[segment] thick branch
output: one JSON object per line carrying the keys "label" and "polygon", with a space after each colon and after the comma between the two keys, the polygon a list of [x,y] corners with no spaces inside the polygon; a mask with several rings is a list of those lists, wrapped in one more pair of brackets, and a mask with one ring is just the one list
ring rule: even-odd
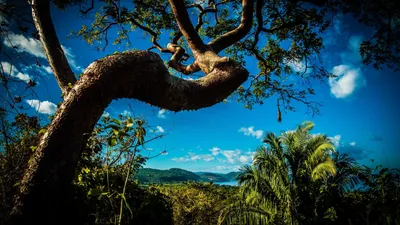
{"label": "thick branch", "polygon": [[217,53],[232,45],[237,42],[241,39],[246,36],[246,35],[251,29],[253,21],[253,10],[254,0],[242,0],[242,13],[241,22],[239,26],[233,30],[219,37],[208,43],[209,46],[211,46],[212,50],[216,52]]}
{"label": "thick branch", "polygon": [[17,196],[13,210],[14,224],[43,224],[43,218],[49,218],[48,224],[58,224],[51,220],[61,221],[69,216],[63,215],[62,205],[58,205],[59,197],[72,180],[75,168],[87,138],[85,134],[90,134],[95,124],[101,116],[104,110],[113,99],[126,98],[133,98],[171,111],[194,110],[211,106],[222,101],[240,86],[248,77],[248,72],[236,62],[216,56],[208,60],[213,60],[213,69],[208,75],[195,81],[188,81],[170,75],[162,60],[158,54],[148,51],[134,51],[126,53],[115,54],[96,61],[87,68],[81,78],[74,86],[64,100],[48,129],[41,139],[39,146],[20,184],[20,192]]}
{"label": "thick branch", "polygon": [[70,67],[62,49],[55,31],[54,27],[50,13],[50,0],[31,0],[33,18],[37,31],[38,31],[43,48],[49,63],[54,73],[56,79],[64,95],[68,93],[69,88],[68,84],[72,85],[77,81]]}
{"label": "thick branch", "polygon": [[203,42],[193,26],[193,25],[190,20],[186,7],[183,0],[169,0],[173,12],[181,32],[188,42],[189,46],[192,50],[194,53],[199,52],[203,52],[206,50],[206,46]]}

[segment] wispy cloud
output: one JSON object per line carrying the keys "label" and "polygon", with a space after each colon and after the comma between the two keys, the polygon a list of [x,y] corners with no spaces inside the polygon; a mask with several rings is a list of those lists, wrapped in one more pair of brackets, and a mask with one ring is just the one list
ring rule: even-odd
{"label": "wispy cloud", "polygon": [[78,64],[76,60],[76,56],[73,52],[71,48],[61,45],[62,48],[69,63],[74,70],[79,73],[83,72],[83,68]]}
{"label": "wispy cloud", "polygon": [[158,118],[166,118],[166,116],[168,113],[165,109],[161,109],[160,111],[159,109],[158,115],[157,113]]}
{"label": "wispy cloud", "polygon": [[245,127],[243,127],[239,129],[239,132],[243,132],[246,136],[251,136],[256,138],[259,139],[262,137],[263,133],[263,131],[261,130],[254,130],[254,126],[251,126],[247,128]]}
{"label": "wispy cloud", "polygon": [[3,43],[8,47],[15,47],[17,52],[25,52],[40,58],[45,58],[45,55],[42,49],[42,47],[39,41],[33,38],[28,38],[20,34],[16,34],[9,32],[8,34],[8,38],[5,38]]}
{"label": "wispy cloud", "polygon": [[164,133],[164,129],[160,126],[156,126],[156,133]]}
{"label": "wispy cloud", "polygon": [[355,159],[357,160],[361,160],[367,158],[368,154],[367,155],[367,150],[361,147],[354,145],[355,146],[348,144],[350,145],[341,146],[339,149],[340,152],[343,153],[347,153]]}
{"label": "wispy cloud", "polygon": [[103,111],[102,117],[110,117],[110,113],[109,113],[105,111],[104,113]]}
{"label": "wispy cloud", "polygon": [[10,63],[6,62],[1,62],[1,66],[4,73],[7,74],[11,75],[11,76],[19,79],[27,83],[32,79],[28,74],[20,72],[16,67],[11,65]]}
{"label": "wispy cloud", "polygon": [[329,138],[336,149],[337,148],[338,148],[340,144],[341,136],[342,135],[336,135],[333,137],[329,137]]}
{"label": "wispy cloud", "polygon": [[213,147],[213,148],[209,150],[213,153],[211,154],[215,156],[219,154],[220,154],[222,150],[221,149],[217,147]]}
{"label": "wispy cloud", "polygon": [[351,36],[348,40],[347,49],[340,53],[340,56],[342,64],[336,66],[332,68],[332,73],[339,77],[333,78],[329,78],[329,82],[331,94],[337,98],[344,98],[348,97],[354,93],[358,89],[362,87],[366,86],[366,80],[363,75],[359,67],[361,64],[361,58],[359,50],[362,42],[363,38],[362,36]]}
{"label": "wispy cloud", "polygon": [[225,172],[223,173],[234,171],[238,171],[240,167],[241,166],[235,165],[219,165],[213,168],[213,170],[220,172]]}
{"label": "wispy cloud", "polygon": [[[46,57],[43,50],[41,43],[37,40],[33,38],[29,37],[25,37],[25,36],[20,34],[16,34],[9,32],[8,34],[8,38],[4,39],[3,44],[10,48],[15,47],[16,51],[22,53],[22,52],[30,54],[39,58],[45,59]],[[80,66],[76,60],[76,56],[73,52],[71,48],[61,45],[62,50],[63,50],[68,61],[70,65],[74,71],[79,73],[83,72],[83,68]],[[47,67],[43,69],[49,73],[53,72]]]}
{"label": "wispy cloud", "polygon": [[224,159],[217,159],[221,162],[225,162],[226,161],[232,164],[247,164],[252,162],[254,156],[254,152],[249,151],[247,152],[242,152],[242,151],[238,149],[232,150],[221,150],[223,149],[216,147],[214,147],[210,149],[212,155],[215,156],[219,156],[217,155],[224,156]]}
{"label": "wispy cloud", "polygon": [[337,98],[345,98],[351,95],[355,91],[361,87],[365,86],[366,82],[362,75],[360,69],[353,68],[349,65],[338,65],[333,68],[332,73],[338,76],[339,77],[333,78],[329,78],[329,82],[331,94]]}
{"label": "wispy cloud", "polygon": [[353,142],[349,143],[349,145],[354,146],[356,146],[356,142]]}
{"label": "wispy cloud", "polygon": [[131,116],[131,112],[127,110],[124,110],[122,113],[122,115],[127,116]]}
{"label": "wispy cloud", "polygon": [[55,113],[57,109],[57,105],[51,102],[47,101],[42,101],[42,102],[38,100],[33,99],[31,100],[26,100],[26,103],[30,105],[33,108],[40,113],[44,114],[51,115]]}
{"label": "wispy cloud", "polygon": [[172,158],[173,161],[178,162],[198,161],[207,161],[205,162],[213,161],[215,158],[210,154],[196,154],[192,152],[189,152],[188,155],[186,155],[182,157],[176,158]]}

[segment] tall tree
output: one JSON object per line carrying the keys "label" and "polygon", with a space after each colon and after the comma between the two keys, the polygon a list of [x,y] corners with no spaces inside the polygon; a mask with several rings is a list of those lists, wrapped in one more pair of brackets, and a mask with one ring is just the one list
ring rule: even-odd
{"label": "tall tree", "polygon": [[[68,215],[63,215],[65,203],[60,196],[65,196],[87,137],[111,100],[122,98],[133,98],[171,111],[194,110],[211,106],[223,100],[236,90],[248,108],[257,103],[262,104],[264,99],[276,95],[278,99],[278,120],[280,120],[280,107],[292,109],[291,100],[301,101],[315,111],[317,104],[307,100],[307,95],[315,93],[312,88],[299,89],[293,84],[286,84],[286,74],[295,74],[300,80],[323,79],[332,75],[321,68],[317,57],[322,47],[322,38],[318,35],[330,25],[325,16],[329,10],[345,9],[334,1],[327,4],[323,1],[313,0],[282,0],[278,1],[262,0],[192,1],[176,0],[162,1],[134,0],[132,9],[122,7],[119,0],[105,0],[102,9],[91,27],[84,27],[77,33],[90,42],[102,40],[108,43],[108,30],[112,27],[118,27],[122,33],[115,42],[120,42],[126,39],[129,26],[144,31],[152,37],[151,41],[157,51],[172,54],[168,66],[181,73],[188,74],[200,71],[205,75],[199,79],[192,81],[182,79],[172,75],[157,53],[150,51],[130,51],[111,55],[98,60],[88,66],[78,81],[76,79],[61,47],[50,14],[50,0],[31,0],[32,17],[46,56],[64,96],[64,100],[41,140],[20,184],[20,191],[15,200],[13,211],[14,223],[34,224],[39,223],[57,223],[68,220]],[[259,74],[253,76],[245,69],[243,59],[245,55],[254,56],[258,61]],[[80,0],[53,0],[58,7],[64,8],[71,4],[81,4],[88,1]],[[389,30],[398,29],[398,14],[391,14],[389,26],[378,25]],[[162,46],[159,42],[160,32],[169,33],[173,37],[168,45]],[[303,72],[295,72],[288,64],[302,63],[306,65]],[[196,12],[198,17],[197,26],[193,26],[189,12]],[[80,11],[84,14],[93,9],[95,1],[91,0],[91,7]],[[240,17],[236,17],[228,12],[241,9]],[[383,63],[381,58],[366,57],[374,62]],[[251,77],[250,85],[247,89],[242,84]],[[282,47],[285,40],[292,44],[288,47]],[[308,68],[313,68],[312,73],[304,75]],[[193,63],[189,65],[181,64],[186,60]],[[7,12],[2,3],[1,11]],[[226,57],[219,56],[225,50]],[[376,39],[384,39],[383,34]],[[192,52],[185,52],[188,47]],[[323,175],[315,172],[315,176]],[[48,221],[40,221],[46,217]],[[203,40],[210,40],[207,44]],[[377,28],[373,22],[372,27]]]}
{"label": "tall tree", "polygon": [[[279,138],[272,133],[268,133],[263,140],[268,146],[261,146],[256,152],[254,159],[253,166],[244,166],[237,178],[243,189],[246,205],[242,207],[238,206],[229,212],[232,214],[225,217],[234,219],[248,214],[246,224],[258,224],[258,218],[264,218],[264,224],[270,223],[277,224],[297,224],[306,218],[309,219],[317,218],[315,200],[322,180],[326,180],[331,176],[336,174],[336,168],[330,156],[334,148],[329,139],[323,135],[312,135],[308,132],[313,128],[314,124],[310,122],[305,122],[294,131],[290,131],[283,133]],[[312,220],[308,220],[305,224],[310,224]]]}

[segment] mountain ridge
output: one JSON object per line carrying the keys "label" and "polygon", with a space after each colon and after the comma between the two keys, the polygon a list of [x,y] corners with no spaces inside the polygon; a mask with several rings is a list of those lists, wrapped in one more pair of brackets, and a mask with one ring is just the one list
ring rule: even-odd
{"label": "mountain ridge", "polygon": [[150,168],[141,168],[136,176],[141,183],[170,183],[190,181],[205,182],[225,182],[234,181],[235,176],[240,172],[219,173],[207,172],[194,172],[187,170],[179,168],[172,168],[165,170]]}

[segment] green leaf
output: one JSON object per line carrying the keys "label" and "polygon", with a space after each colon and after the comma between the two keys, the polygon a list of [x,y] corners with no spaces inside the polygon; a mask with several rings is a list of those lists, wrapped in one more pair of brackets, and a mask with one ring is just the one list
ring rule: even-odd
{"label": "green leaf", "polygon": [[109,146],[112,147],[116,145],[117,145],[117,139],[115,138],[110,138],[108,141]]}
{"label": "green leaf", "polygon": [[32,151],[33,152],[39,147],[35,146],[30,146],[30,148]]}
{"label": "green leaf", "polygon": [[42,134],[43,132],[43,134],[48,130],[44,129],[41,129],[38,133],[38,134]]}
{"label": "green leaf", "polygon": [[89,190],[87,194],[87,196],[96,196],[103,195],[108,192],[103,192],[102,188],[93,188]]}
{"label": "green leaf", "polygon": [[114,129],[112,130],[117,137],[119,133],[119,132],[120,131]]}
{"label": "green leaf", "polygon": [[115,123],[119,125],[121,125],[120,121],[114,118],[113,117],[110,121]]}

